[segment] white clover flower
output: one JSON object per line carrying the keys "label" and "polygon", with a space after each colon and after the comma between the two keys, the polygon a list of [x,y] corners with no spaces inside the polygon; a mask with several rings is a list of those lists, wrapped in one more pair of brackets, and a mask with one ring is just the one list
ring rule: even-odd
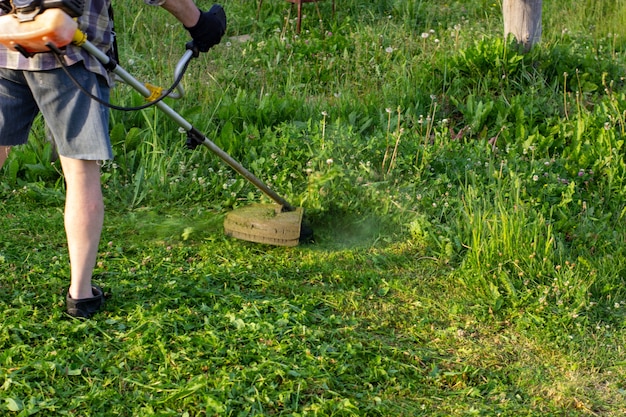
{"label": "white clover flower", "polygon": [[389,54],[393,53],[394,49],[391,47],[387,47],[385,50],[385,52]]}
{"label": "white clover flower", "polygon": [[331,158],[330,158],[326,160],[326,164],[330,165],[334,163],[334,160]]}
{"label": "white clover flower", "polygon": [[427,32],[423,32],[421,35],[422,38],[425,39],[429,37],[429,33]]}

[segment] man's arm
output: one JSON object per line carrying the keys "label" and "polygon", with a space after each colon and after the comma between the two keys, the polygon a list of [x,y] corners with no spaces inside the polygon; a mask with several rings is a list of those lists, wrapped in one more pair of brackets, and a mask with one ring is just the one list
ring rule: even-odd
{"label": "man's arm", "polygon": [[158,4],[178,19],[189,32],[193,40],[193,48],[197,51],[202,52],[206,52],[213,46],[219,43],[226,30],[226,15],[222,6],[216,4],[212,6],[210,10],[202,12],[195,4],[193,0],[167,0],[163,1],[159,0]]}
{"label": "man's arm", "polygon": [[200,9],[195,4],[193,0],[167,0],[161,7],[168,11],[186,27],[193,27],[198,23],[201,13]]}

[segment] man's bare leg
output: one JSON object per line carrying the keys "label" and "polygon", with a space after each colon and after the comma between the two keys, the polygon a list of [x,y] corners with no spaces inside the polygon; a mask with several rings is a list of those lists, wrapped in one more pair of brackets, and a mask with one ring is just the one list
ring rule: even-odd
{"label": "man's bare leg", "polygon": [[0,146],[0,168],[2,167],[8,156],[10,151],[11,147],[7,146]]}
{"label": "man's bare leg", "polygon": [[104,207],[100,181],[100,168],[97,161],[90,161],[73,159],[61,156],[61,162],[64,173],[67,188],[65,210],[65,225],[71,268],[71,281],[69,291],[70,297],[75,300],[93,297],[91,283],[92,275],[96,262],[100,237],[103,225]]}

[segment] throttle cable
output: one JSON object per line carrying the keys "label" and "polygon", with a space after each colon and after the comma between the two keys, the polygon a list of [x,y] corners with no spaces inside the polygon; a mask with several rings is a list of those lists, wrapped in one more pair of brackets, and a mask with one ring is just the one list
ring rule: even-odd
{"label": "throttle cable", "polygon": [[[188,67],[190,60],[186,61],[182,69],[170,87],[156,99],[139,106],[119,106],[108,102],[94,95],[83,87],[70,72],[67,64],[62,58],[64,54],[60,49],[53,45],[49,44],[48,46],[63,70],[77,88],[83,93],[95,101],[108,108],[121,111],[137,111],[145,109],[155,105],[171,94],[179,85]],[[115,67],[118,64],[112,60],[111,64]]]}

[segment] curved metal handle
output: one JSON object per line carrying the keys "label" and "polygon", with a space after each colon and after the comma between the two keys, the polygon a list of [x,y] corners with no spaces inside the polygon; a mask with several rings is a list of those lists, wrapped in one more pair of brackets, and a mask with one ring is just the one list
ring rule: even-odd
{"label": "curved metal handle", "polygon": [[[177,80],[184,73],[185,69],[189,62],[194,56],[194,52],[191,50],[186,50],[186,51],[178,62],[174,72],[174,80]],[[167,96],[174,99],[179,99],[183,97],[185,92],[183,87],[181,83],[179,83],[176,88],[176,92],[172,92]]]}

